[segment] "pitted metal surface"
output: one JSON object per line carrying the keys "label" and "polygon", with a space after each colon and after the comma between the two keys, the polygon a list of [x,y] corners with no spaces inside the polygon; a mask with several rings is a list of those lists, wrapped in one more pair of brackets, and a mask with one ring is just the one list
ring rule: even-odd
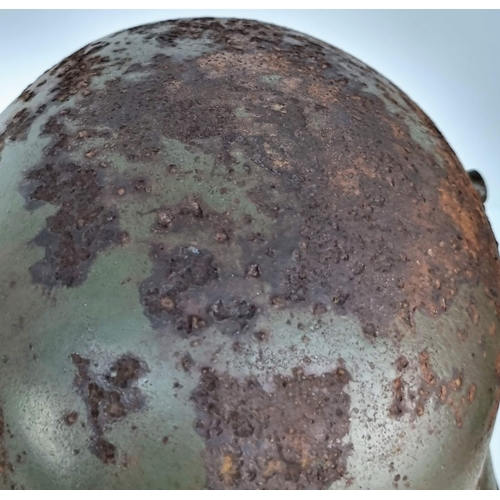
{"label": "pitted metal surface", "polygon": [[[40,77],[0,116],[0,231],[7,237],[0,245],[0,317],[6,328],[1,334],[7,361],[0,365],[0,415],[18,429],[11,443],[0,433],[0,468],[3,487],[85,487],[91,479],[103,487],[166,488],[367,488],[476,487],[481,475],[498,400],[500,336],[500,270],[497,247],[478,193],[450,147],[429,119],[406,95],[372,69],[332,46],[291,30],[252,21],[207,18],[163,22],[123,31],[86,46]],[[133,358],[142,371],[130,388],[113,386],[113,365]],[[51,446],[26,428],[36,420],[51,429]],[[22,405],[17,405],[19,387],[31,387]],[[48,394],[57,416],[46,409],[40,394]],[[25,459],[13,466],[11,456],[24,452]]]}

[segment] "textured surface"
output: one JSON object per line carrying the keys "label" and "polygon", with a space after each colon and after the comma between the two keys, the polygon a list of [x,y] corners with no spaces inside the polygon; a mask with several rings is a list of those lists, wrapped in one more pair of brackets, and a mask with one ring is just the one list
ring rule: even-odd
{"label": "textured surface", "polygon": [[432,123],[405,95],[377,73],[337,49],[292,31],[248,21],[206,19],[158,23],[115,34],[80,50],[43,75],[1,115],[0,208],[1,305],[2,331],[0,462],[4,487],[50,487],[263,488],[364,488],[475,487],[480,477],[500,393],[499,269],[497,247],[477,193],[461,165]]}

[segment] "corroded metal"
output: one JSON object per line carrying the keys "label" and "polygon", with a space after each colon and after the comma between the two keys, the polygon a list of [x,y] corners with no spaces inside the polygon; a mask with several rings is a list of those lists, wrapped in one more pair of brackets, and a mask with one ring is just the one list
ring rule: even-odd
{"label": "corroded metal", "polygon": [[0,117],[0,322],[0,486],[7,488],[455,488],[493,487],[487,447],[500,397],[500,274],[497,247],[478,193],[450,147],[426,115],[399,89],[367,66],[332,46],[294,31],[253,21],[208,18],[162,22],[120,32],[86,46],[40,77]]}

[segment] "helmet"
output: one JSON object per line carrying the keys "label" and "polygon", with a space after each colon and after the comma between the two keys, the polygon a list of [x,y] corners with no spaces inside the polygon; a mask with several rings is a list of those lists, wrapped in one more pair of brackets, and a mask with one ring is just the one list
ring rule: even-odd
{"label": "helmet", "polygon": [[500,397],[500,270],[496,243],[479,195],[451,148],[427,116],[397,87],[369,67],[340,50],[296,31],[254,21],[204,18],[161,22],[119,32],[84,47],[41,76],[0,116],[0,346],[0,487],[5,488],[236,489],[495,488],[487,446]]}

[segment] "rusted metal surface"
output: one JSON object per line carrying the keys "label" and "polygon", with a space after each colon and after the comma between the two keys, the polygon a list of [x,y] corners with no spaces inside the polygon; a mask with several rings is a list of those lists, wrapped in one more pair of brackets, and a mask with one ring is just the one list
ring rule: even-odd
{"label": "rusted metal surface", "polygon": [[[47,151],[50,161],[29,172],[27,179],[34,181],[28,200],[44,201],[62,208],[48,223],[49,233],[40,234],[37,242],[46,248],[48,262],[39,262],[35,279],[52,286],[59,281],[63,286],[84,279],[87,265],[104,246],[118,242],[118,232],[112,225],[117,215],[105,207],[119,201],[111,198],[119,179],[104,180],[96,167],[100,154],[116,150],[130,161],[153,161],[165,136],[187,144],[196,143],[207,155],[217,152],[218,170],[231,169],[235,149],[251,161],[249,168],[271,171],[273,181],[248,190],[250,201],[275,221],[276,231],[288,229],[292,220],[298,248],[293,263],[285,262],[278,278],[269,282],[286,303],[299,307],[339,295],[339,309],[360,316],[368,336],[383,335],[387,322],[401,316],[410,328],[416,307],[433,315],[446,308],[463,280],[484,283],[493,295],[498,292],[498,277],[489,270],[496,267],[493,239],[466,176],[438,132],[429,125],[426,133],[435,140],[440,157],[415,146],[403,114],[416,113],[411,108],[402,110],[400,119],[388,111],[382,99],[360,92],[360,81],[346,79],[341,67],[344,57],[313,43],[279,29],[257,25],[224,27],[218,23],[199,21],[156,36],[161,45],[174,46],[179,33],[190,41],[209,37],[217,49],[210,48],[195,61],[178,61],[159,52],[146,66],[130,65],[123,74],[140,74],[140,84],[118,77],[108,80],[103,90],[84,95],[91,78],[102,73],[103,64],[125,68],[126,58],[113,62],[98,55],[108,44],[98,44],[63,61],[52,73],[58,77],[53,99],[65,101],[72,94],[81,93],[84,98],[78,110],[51,118],[42,131],[53,140]],[[86,151],[87,165],[68,164],[67,151],[78,138],[82,142],[96,134],[105,141],[102,147]],[[279,82],[274,90],[256,77],[267,75],[271,69],[281,81],[301,75],[291,90]],[[273,248],[254,248],[242,250],[261,262]],[[72,138],[62,117],[83,129]],[[239,119],[233,111],[242,103],[249,118]],[[124,188],[123,199],[139,187]],[[233,232],[240,221],[227,221]],[[22,116],[13,131],[24,128]],[[244,49],[240,37],[250,38]],[[428,226],[431,217],[438,232]],[[248,73],[258,80],[249,84]],[[331,168],[334,161],[344,168]],[[432,258],[418,258],[432,252]],[[373,76],[365,69],[363,77]]]}
{"label": "rusted metal surface", "polygon": [[[72,360],[78,371],[76,384],[84,399],[87,409],[89,423],[94,433],[92,440],[91,451],[105,464],[116,464],[116,447],[104,437],[104,428],[112,422],[123,418],[131,411],[135,411],[141,408],[142,404],[140,391],[133,384],[143,375],[146,370],[136,358],[129,356],[123,356],[112,366],[110,372],[104,375],[100,381],[95,380],[95,376],[90,373],[90,361],[76,354],[72,354]],[[77,412],[72,412],[65,418],[65,422],[71,425],[77,418]]]}
{"label": "rusted metal surface", "polygon": [[[131,29],[95,42],[67,58],[30,86],[0,118],[0,160],[12,189],[13,216],[0,222],[7,235],[19,228],[12,244],[0,244],[0,255],[4,260],[1,319],[10,325],[2,335],[19,369],[0,371],[8,380],[20,370],[34,370],[38,359],[25,345],[38,345],[63,396],[56,441],[78,428],[79,455],[67,463],[86,465],[73,481],[57,479],[57,463],[30,480],[28,465],[9,475],[22,478],[27,487],[43,484],[84,487],[89,476],[107,487],[325,488],[330,487],[475,487],[483,469],[497,379],[499,352],[500,271],[497,247],[478,193],[450,147],[429,119],[406,95],[373,70],[338,49],[291,30],[252,21],[197,19],[164,22]],[[444,472],[435,472],[414,450],[424,442],[424,458],[452,441],[472,451]],[[120,360],[138,364],[123,387],[116,383]],[[156,460],[171,463],[170,472],[160,480]],[[169,435],[161,427],[165,410],[173,414]],[[0,383],[0,401],[13,397],[7,383]],[[126,444],[135,438],[141,451],[131,457]],[[61,355],[43,350],[61,338]],[[96,459],[107,465],[95,479]],[[160,449],[141,445],[155,438]],[[454,454],[452,446],[442,457],[445,462]],[[121,466],[111,482],[109,469]],[[16,318],[11,305],[21,304]],[[0,460],[9,450],[0,446]]]}
{"label": "rusted metal surface", "polygon": [[3,410],[0,406],[0,473],[4,483],[7,487],[8,483],[8,473],[12,471],[12,464],[8,460],[7,449],[6,451],[5,444],[6,432],[3,414]]}
{"label": "rusted metal surface", "polygon": [[[223,376],[207,368],[203,368],[199,385],[192,396],[200,417],[195,423],[198,434],[208,442],[207,474],[208,486],[215,489],[231,487],[246,489],[260,488],[283,489],[321,489],[344,476],[350,445],[344,438],[348,438],[350,399],[344,390],[350,376],[343,368],[319,376],[310,375],[306,376],[301,368],[293,370],[292,377],[275,376],[276,390],[270,393],[264,390],[256,379],[249,378],[241,382],[230,377]],[[227,403],[232,401],[240,401],[237,407]]]}

